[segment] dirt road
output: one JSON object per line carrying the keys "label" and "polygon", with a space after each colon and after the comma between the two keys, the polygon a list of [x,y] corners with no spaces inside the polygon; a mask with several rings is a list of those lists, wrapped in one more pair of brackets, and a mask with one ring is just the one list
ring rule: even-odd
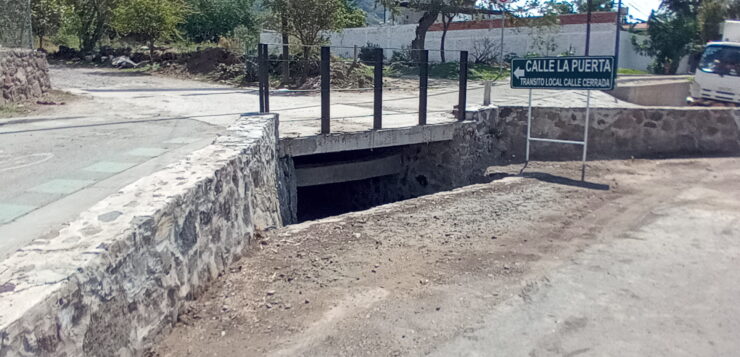
{"label": "dirt road", "polygon": [[[213,286],[183,312],[174,331],[150,353],[154,356],[332,356],[344,355],[581,356],[632,356],[731,355],[740,349],[740,306],[736,303],[740,292],[740,159],[700,159],[692,160],[601,162],[591,164],[589,186],[562,177],[578,178],[578,166],[572,163],[530,165],[524,178],[508,177],[497,181],[269,232],[258,238],[251,253],[225,271]],[[492,172],[517,172],[520,167],[507,167]]]}

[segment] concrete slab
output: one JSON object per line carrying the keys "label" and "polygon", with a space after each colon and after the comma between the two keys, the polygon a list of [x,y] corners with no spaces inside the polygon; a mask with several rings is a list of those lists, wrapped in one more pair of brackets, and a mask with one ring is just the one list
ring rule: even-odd
{"label": "concrete slab", "polygon": [[136,163],[124,162],[116,162],[102,161],[89,166],[83,169],[83,171],[93,172],[100,173],[116,173],[121,172],[136,165]]}
{"label": "concrete slab", "polygon": [[444,141],[452,140],[455,126],[457,122],[449,122],[440,124],[432,124],[424,126],[416,126],[357,132],[349,132],[299,137],[281,137],[280,146],[280,155],[285,156],[291,156],[296,157],[317,154],[378,148]]}
{"label": "concrete slab", "polygon": [[29,190],[31,192],[45,193],[52,194],[68,194],[79,190],[94,183],[94,181],[90,180],[59,179],[55,179],[34,187]]}
{"label": "concrete slab", "polygon": [[396,154],[389,156],[365,160],[338,163],[325,165],[304,167],[296,167],[296,175],[297,187],[304,187],[322,185],[335,183],[355,181],[384,176],[391,175],[401,172],[403,167],[400,154]]}

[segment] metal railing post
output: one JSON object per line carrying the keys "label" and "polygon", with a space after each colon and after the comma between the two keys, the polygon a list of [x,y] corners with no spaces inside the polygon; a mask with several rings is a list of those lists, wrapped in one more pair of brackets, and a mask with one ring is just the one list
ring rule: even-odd
{"label": "metal railing post", "polygon": [[419,66],[419,74],[420,78],[419,91],[419,125],[427,125],[427,112],[428,90],[428,83],[429,69],[428,58],[429,50],[422,50],[419,57],[420,61]]}
{"label": "metal railing post", "polygon": [[322,47],[321,50],[321,120],[321,134],[330,134],[330,83],[331,79],[330,66],[330,47]]}
{"label": "metal railing post", "polygon": [[384,57],[382,48],[377,48],[374,50],[375,54],[374,79],[374,118],[373,129],[382,129],[383,87],[383,63]]}
{"label": "metal railing post", "polygon": [[466,119],[466,108],[467,90],[468,68],[468,51],[460,51],[460,57],[459,90],[458,116],[458,120],[462,121]]}
{"label": "metal railing post", "polygon": [[262,82],[263,80],[264,106],[264,113],[270,113],[269,96],[269,65],[268,44],[261,44],[262,50],[262,66],[263,68],[262,73],[263,77]]}
{"label": "metal railing post", "polygon": [[265,105],[264,96],[265,94],[263,81],[264,77],[263,73],[265,69],[263,58],[263,48],[262,44],[259,44],[257,50],[258,48],[257,63],[257,71],[259,94],[259,113],[266,113],[265,108],[264,103]]}

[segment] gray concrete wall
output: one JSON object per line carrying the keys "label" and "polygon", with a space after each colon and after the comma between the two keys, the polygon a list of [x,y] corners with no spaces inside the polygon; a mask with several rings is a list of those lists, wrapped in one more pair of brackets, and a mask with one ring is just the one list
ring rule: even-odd
{"label": "gray concrete wall", "polygon": [[[585,52],[585,25],[581,24],[555,26],[554,31],[538,35],[536,28],[519,27],[507,28],[505,32],[504,47],[505,53],[514,53],[523,56],[530,52],[548,56],[556,56],[566,51],[573,50],[578,56]],[[409,47],[415,36],[416,24],[350,28],[327,34],[333,53],[346,58],[351,58],[354,54],[353,46],[365,46],[370,43],[389,49],[385,53],[389,59],[395,50]],[[497,51],[500,51],[500,28],[485,28],[448,31],[445,46],[447,59],[455,61],[460,57],[456,51],[464,50],[471,51],[481,39],[490,38],[496,45]],[[594,23],[592,29],[590,51],[592,55],[613,55],[615,50],[616,28],[615,24]],[[627,38],[622,43],[620,53],[624,60],[619,67],[646,70],[651,58],[639,55],[629,39],[630,34],[622,32],[622,36]],[[441,62],[439,50],[442,36],[442,31],[429,31],[426,36],[425,48],[430,49],[429,58],[430,62]],[[260,37],[262,43],[281,43],[280,34],[275,32],[263,32]],[[557,48],[549,52],[537,46],[537,38],[553,42]],[[277,54],[280,50],[280,46],[270,46],[270,51]]]}
{"label": "gray concrete wall", "polygon": [[51,88],[48,72],[48,65],[45,54],[41,52],[23,49],[14,49],[0,48],[0,80],[2,80],[0,100],[0,105],[3,105],[25,101],[40,97]]}
{"label": "gray concrete wall", "polygon": [[[589,159],[620,159],[634,157],[644,158],[657,157],[672,157],[694,155],[740,155],[740,110],[720,108],[688,108],[595,108],[592,112],[589,139]],[[585,120],[585,108],[558,108],[540,107],[533,110],[533,121],[532,136],[568,140],[582,140]],[[510,161],[522,161],[525,153],[526,141],[527,107],[501,107],[494,127],[500,141],[497,146],[503,150],[504,157]],[[580,160],[581,148],[577,146],[545,143],[532,143],[532,160]]]}
{"label": "gray concrete wall", "polygon": [[55,236],[36,240],[0,264],[0,356],[128,356],[141,355],[152,339],[172,327],[185,300],[195,299],[226,266],[241,256],[254,236],[267,229],[281,225],[278,178],[276,117],[271,116],[242,118],[213,144],[190,155],[187,159],[151,176],[142,179],[92,207]]}
{"label": "gray concrete wall", "polygon": [[686,99],[690,93],[690,81],[686,79],[678,80],[663,80],[647,81],[632,83],[620,83],[613,91],[609,91],[608,93],[621,100],[640,105],[647,106],[667,106],[678,107],[687,106]]}

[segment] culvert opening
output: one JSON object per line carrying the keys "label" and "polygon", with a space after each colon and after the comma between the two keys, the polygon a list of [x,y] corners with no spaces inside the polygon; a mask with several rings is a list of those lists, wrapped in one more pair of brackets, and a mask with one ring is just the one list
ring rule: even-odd
{"label": "culvert opening", "polygon": [[368,209],[380,205],[394,202],[404,199],[399,195],[392,192],[379,192],[378,187],[391,187],[399,181],[397,175],[363,180],[305,187],[299,187],[297,196],[298,208],[298,218],[300,222],[319,219]]}
{"label": "culvert opening", "polygon": [[[404,194],[404,170],[400,148],[385,148],[381,149],[355,151],[316,155],[294,158],[297,181],[297,217],[299,222],[324,218],[351,212],[364,210],[380,205],[411,198]],[[423,181],[427,178],[417,178]]]}

